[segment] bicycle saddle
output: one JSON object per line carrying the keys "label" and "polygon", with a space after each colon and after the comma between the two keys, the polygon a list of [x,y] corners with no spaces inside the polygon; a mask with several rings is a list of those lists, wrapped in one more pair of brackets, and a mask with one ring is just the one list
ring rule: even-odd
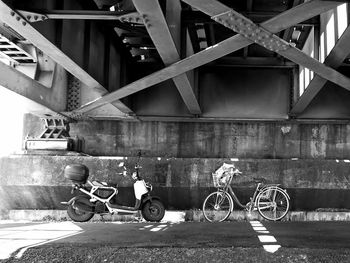
{"label": "bicycle saddle", "polygon": [[262,178],[253,178],[253,179],[256,184],[260,183],[264,183],[263,184],[267,182],[266,179]]}

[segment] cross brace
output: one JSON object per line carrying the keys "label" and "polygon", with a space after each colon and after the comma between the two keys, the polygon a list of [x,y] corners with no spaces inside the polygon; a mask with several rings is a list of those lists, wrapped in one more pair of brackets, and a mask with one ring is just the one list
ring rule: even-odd
{"label": "cross brace", "polygon": [[[75,111],[77,114],[83,114],[94,109],[102,106],[105,104],[127,96],[169,79],[210,62],[247,46],[253,43],[252,41],[240,35],[236,35],[204,50],[171,65],[165,68],[127,85],[120,89],[102,97],[102,98],[84,105]],[[341,4],[340,2],[330,1],[309,1],[286,11],[267,21],[261,24],[262,27],[272,33],[276,33],[285,29],[295,24],[313,17],[336,7]],[[228,10],[220,10],[212,15],[214,15],[222,13]],[[218,10],[212,6],[208,6],[208,10]],[[202,0],[197,0],[200,4]]]}

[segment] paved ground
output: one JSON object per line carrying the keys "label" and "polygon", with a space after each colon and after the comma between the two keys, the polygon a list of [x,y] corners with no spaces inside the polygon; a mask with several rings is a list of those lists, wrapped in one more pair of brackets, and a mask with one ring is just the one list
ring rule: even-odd
{"label": "paved ground", "polygon": [[235,260],[241,262],[350,262],[350,222],[268,222],[264,221],[209,223],[202,222],[162,223],[75,223],[67,221],[54,223],[0,224],[0,258],[5,262],[231,262]]}

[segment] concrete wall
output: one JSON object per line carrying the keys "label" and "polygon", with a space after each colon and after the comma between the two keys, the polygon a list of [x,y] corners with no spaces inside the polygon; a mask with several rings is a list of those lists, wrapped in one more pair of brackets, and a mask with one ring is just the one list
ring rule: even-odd
{"label": "concrete wall", "polygon": [[210,123],[160,122],[130,122],[91,121],[71,124],[71,136],[84,136],[85,143],[84,152],[91,155],[124,156],[136,156],[137,150],[142,149],[144,155],[152,157],[203,158],[238,158],[277,159],[285,158],[320,159],[350,159],[350,125],[344,124],[274,122],[214,122]]}
{"label": "concrete wall", "polygon": [[[254,178],[264,178],[270,183],[278,183],[286,187],[291,197],[292,210],[314,210],[318,208],[350,208],[350,153],[349,124],[268,123],[186,123],[164,122],[124,122],[98,121],[71,124],[71,136],[77,135],[85,139],[84,152],[92,156],[88,157],[70,156],[19,155],[0,158],[0,207],[7,209],[62,209],[59,203],[70,198],[70,183],[63,177],[63,169],[67,164],[82,163],[88,166],[91,172],[91,178],[120,185],[119,201],[133,204],[132,180],[115,174],[120,171],[118,164],[124,160],[131,171],[136,161],[137,150],[141,149],[143,156],[141,160],[142,172],[145,179],[153,184],[155,194],[161,197],[168,209],[181,209],[200,208],[205,196],[214,190],[211,175],[223,162],[233,162],[244,174],[236,178],[234,186],[243,203],[248,201],[254,187]],[[25,130],[33,136],[42,130],[37,118],[31,115],[26,115]]]}
{"label": "concrete wall", "polygon": [[[70,182],[64,178],[63,170],[66,165],[73,163],[83,163],[90,168],[90,180],[96,179],[119,185],[120,193],[116,202],[134,205],[134,199],[132,189],[132,180],[130,176],[125,178],[117,174],[122,169],[117,166],[123,160],[127,165],[128,169],[132,171],[137,158],[90,157],[21,155],[0,158],[0,172],[1,176],[0,191],[0,204],[3,209],[65,209],[59,203],[72,197],[70,190]],[[242,203],[247,203],[254,189],[254,178],[265,179],[270,183],[281,183],[287,190],[291,197],[291,210],[314,210],[318,208],[345,208],[350,209],[350,191],[348,190],[350,183],[349,173],[350,169],[349,163],[332,160],[313,160],[241,159],[233,163],[244,173],[234,180],[234,187]],[[211,173],[224,162],[233,162],[229,159],[207,158],[141,158],[142,174],[145,180],[151,182],[154,187],[154,194],[161,197],[168,209],[200,209],[204,199],[213,189]]]}
{"label": "concrete wall", "polygon": [[[196,70],[195,84],[194,86],[202,112],[200,116],[203,118],[254,119],[266,119],[270,120],[283,119],[287,119],[290,103],[291,89],[293,85],[292,80],[292,69],[288,68],[243,68],[219,66],[204,66]],[[131,106],[137,115],[141,117],[167,116],[180,117],[191,117],[182,99],[172,81],[170,80],[141,91],[129,96]],[[155,68],[138,67],[129,72],[134,80],[138,79],[144,75],[151,74]]]}

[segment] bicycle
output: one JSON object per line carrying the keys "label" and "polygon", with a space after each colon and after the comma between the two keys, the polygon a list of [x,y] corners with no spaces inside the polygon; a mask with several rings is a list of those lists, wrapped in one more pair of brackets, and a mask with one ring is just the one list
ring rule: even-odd
{"label": "bicycle", "polygon": [[289,202],[290,198],[286,190],[279,187],[279,184],[265,184],[260,180],[254,182],[257,183],[255,191],[249,202],[245,205],[242,204],[234,192],[230,185],[234,176],[242,174],[233,164],[225,164],[216,171],[216,172],[212,174],[213,178],[214,186],[218,188],[216,191],[208,195],[204,201],[202,209],[205,219],[210,222],[221,222],[227,219],[233,210],[234,206],[234,201],[242,208],[249,212],[255,211],[257,210],[262,217],[271,221],[278,221],[284,218],[287,214],[289,210]]}

